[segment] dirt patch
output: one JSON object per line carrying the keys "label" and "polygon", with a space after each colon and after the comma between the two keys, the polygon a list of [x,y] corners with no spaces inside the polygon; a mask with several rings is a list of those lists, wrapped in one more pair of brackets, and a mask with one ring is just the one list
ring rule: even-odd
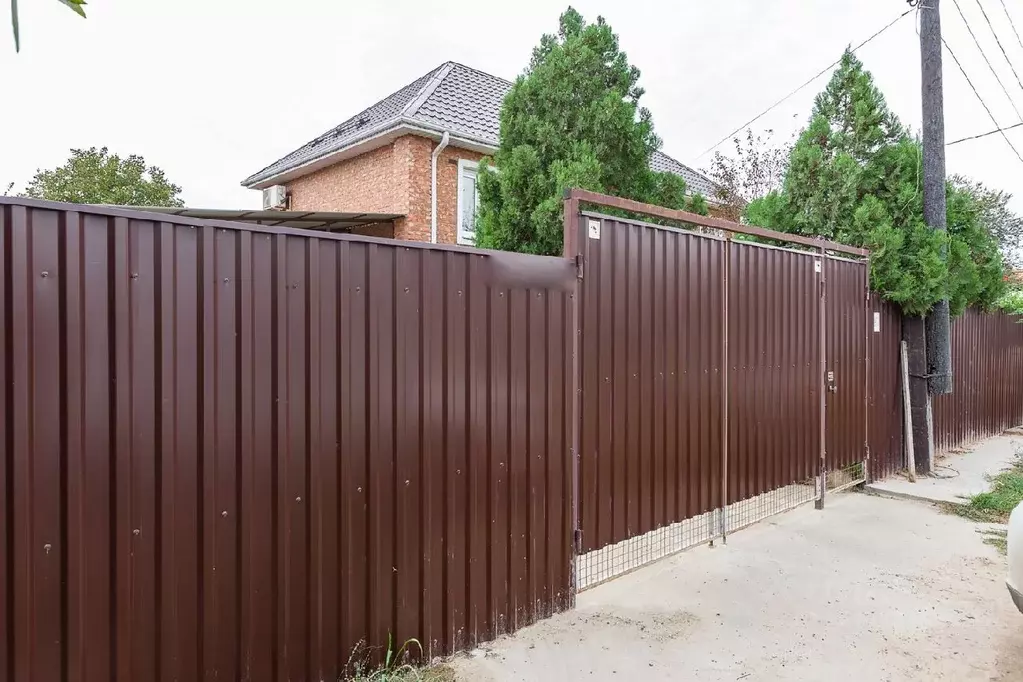
{"label": "dirt patch", "polygon": [[[593,612],[581,612],[579,623],[591,627],[606,627],[624,630],[628,634],[635,634],[641,639],[662,643],[684,637],[700,619],[693,614],[685,611],[665,612],[634,611],[624,610],[617,612],[606,607]],[[544,636],[541,629],[540,636]]]}

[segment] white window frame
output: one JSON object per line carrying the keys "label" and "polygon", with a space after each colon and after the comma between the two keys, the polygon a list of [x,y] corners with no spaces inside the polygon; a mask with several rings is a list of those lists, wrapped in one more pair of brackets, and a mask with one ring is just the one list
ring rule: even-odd
{"label": "white window frame", "polygon": [[476,178],[476,206],[478,211],[479,202],[478,183],[478,170],[479,166],[478,162],[472,161],[465,159],[459,159],[458,164],[457,198],[456,229],[456,239],[458,244],[462,245],[473,246],[475,243],[475,232],[469,234],[463,230],[463,176],[465,172],[469,170],[474,171]]}

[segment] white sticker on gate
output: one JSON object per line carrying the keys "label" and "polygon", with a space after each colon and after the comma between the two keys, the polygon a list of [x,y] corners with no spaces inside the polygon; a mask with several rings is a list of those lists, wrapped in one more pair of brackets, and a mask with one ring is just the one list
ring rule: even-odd
{"label": "white sticker on gate", "polygon": [[822,268],[821,261],[816,259],[814,263],[815,273],[820,273]]}
{"label": "white sticker on gate", "polygon": [[881,331],[881,321],[880,312],[873,312],[873,332],[877,333]]}
{"label": "white sticker on gate", "polygon": [[599,220],[590,219],[588,222],[588,234],[589,238],[600,240],[600,229],[601,225]]}

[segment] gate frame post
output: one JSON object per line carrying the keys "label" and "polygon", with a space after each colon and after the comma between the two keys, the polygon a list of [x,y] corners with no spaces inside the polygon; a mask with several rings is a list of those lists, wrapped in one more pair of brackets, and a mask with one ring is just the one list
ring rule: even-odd
{"label": "gate frame post", "polygon": [[578,590],[578,558],[582,549],[582,530],[580,526],[579,499],[580,476],[581,400],[580,356],[581,340],[581,282],[584,264],[582,237],[579,233],[579,200],[570,189],[566,189],[563,202],[563,257],[574,263],[576,271],[571,293],[572,309],[572,426],[570,455],[571,461],[571,529],[568,537],[570,561],[569,607],[575,609]]}
{"label": "gate frame post", "polygon": [[819,416],[820,432],[820,443],[819,490],[815,505],[815,509],[823,510],[827,484],[827,474],[826,415],[826,399],[827,388],[826,381],[827,371],[826,338],[826,271],[827,254],[824,247],[820,247],[819,252],[820,263],[819,294],[819,351],[820,355],[819,382],[820,412]]}
{"label": "gate frame post", "polygon": [[730,274],[732,235],[726,231],[725,235],[722,274],[722,384],[721,418],[722,432],[721,437],[722,449],[721,456],[722,460],[721,479],[721,500],[719,510],[720,534],[723,544],[727,544],[727,522],[729,501],[728,492],[729,412],[729,314]]}

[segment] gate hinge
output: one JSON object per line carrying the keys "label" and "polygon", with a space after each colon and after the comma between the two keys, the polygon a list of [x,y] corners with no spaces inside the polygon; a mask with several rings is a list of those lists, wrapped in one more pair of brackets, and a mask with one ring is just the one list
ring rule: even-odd
{"label": "gate hinge", "polygon": [[577,279],[582,280],[584,275],[584,262],[583,257],[580,253],[575,256],[575,263],[577,271]]}
{"label": "gate hinge", "polygon": [[575,529],[573,533],[573,542],[574,550],[577,555],[582,553],[582,529]]}

